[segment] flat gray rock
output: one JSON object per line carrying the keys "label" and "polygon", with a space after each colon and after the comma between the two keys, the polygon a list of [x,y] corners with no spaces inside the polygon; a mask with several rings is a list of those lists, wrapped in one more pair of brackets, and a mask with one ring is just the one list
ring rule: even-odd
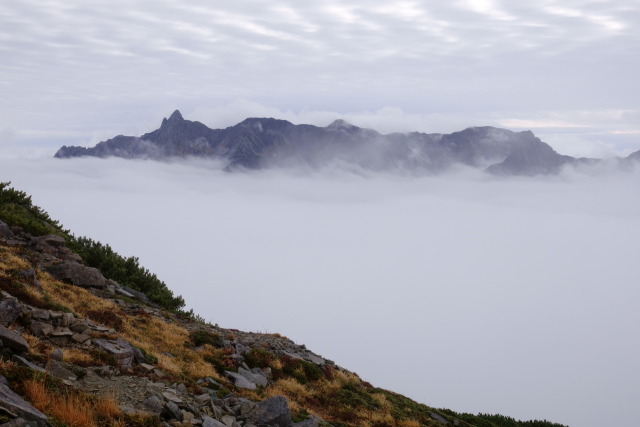
{"label": "flat gray rock", "polygon": [[8,326],[15,322],[22,312],[22,305],[18,301],[13,299],[6,300],[0,301],[0,324],[4,326]]}
{"label": "flat gray rock", "polygon": [[263,426],[278,427],[292,427],[292,421],[286,398],[282,396],[275,396],[259,403],[254,410],[249,413],[246,417],[246,422],[253,424],[259,427]]}
{"label": "flat gray rock", "polygon": [[229,371],[225,371],[226,375],[234,379],[234,384],[238,387],[251,390],[255,390],[256,388],[256,384],[250,381],[242,375],[234,372]]}
{"label": "flat gray rock", "polygon": [[102,349],[114,356],[116,366],[120,369],[127,370],[132,367],[134,359],[134,353],[133,349],[129,343],[121,339],[115,340],[96,339],[92,341]]}
{"label": "flat gray rock", "polygon": [[214,419],[214,418],[204,415],[202,417],[202,426],[205,427],[226,427],[226,425],[219,421]]}
{"label": "flat gray rock", "polygon": [[256,373],[254,373],[243,368],[239,368],[238,373],[244,377],[249,381],[259,386],[260,386],[264,387],[268,385],[268,381],[266,377],[263,375]]}
{"label": "flat gray rock", "polygon": [[21,336],[14,332],[1,325],[0,326],[0,340],[2,341],[3,345],[15,351],[20,352],[29,352],[29,346],[25,339]]}

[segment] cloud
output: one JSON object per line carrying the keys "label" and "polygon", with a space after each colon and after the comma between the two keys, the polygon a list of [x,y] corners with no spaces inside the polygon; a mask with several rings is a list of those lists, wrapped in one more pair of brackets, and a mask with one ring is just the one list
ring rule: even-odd
{"label": "cloud", "polygon": [[208,320],[227,327],[282,333],[359,374],[376,385],[404,393],[434,406],[469,412],[498,412],[519,418],[544,418],[569,425],[596,426],[608,424],[629,425],[635,421],[638,375],[636,364],[638,324],[635,247],[640,238],[640,200],[636,197],[639,173],[597,175],[571,174],[551,178],[507,180],[467,173],[425,179],[376,174],[358,175],[336,169],[313,173],[280,171],[228,174],[208,162],[163,163],[92,159],[12,161],[0,159],[1,180],[11,179],[15,186],[32,194],[34,200],[75,232],[107,242],[124,255],[135,255]]}

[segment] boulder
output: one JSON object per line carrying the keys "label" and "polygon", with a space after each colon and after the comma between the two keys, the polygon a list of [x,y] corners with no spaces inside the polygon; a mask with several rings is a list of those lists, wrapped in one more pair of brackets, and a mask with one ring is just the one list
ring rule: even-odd
{"label": "boulder", "polygon": [[146,409],[147,409],[151,412],[158,415],[162,412],[163,406],[163,401],[157,397],[155,396],[151,396],[146,399],[143,402]]}
{"label": "boulder", "polygon": [[30,330],[35,336],[40,337],[50,335],[54,331],[54,327],[48,323],[36,321],[32,321],[29,326]]}
{"label": "boulder", "polygon": [[72,372],[67,364],[58,360],[54,359],[50,359],[45,366],[45,370],[52,376],[63,380],[67,380],[74,381],[77,379],[76,375]]}
{"label": "boulder", "polygon": [[256,390],[256,384],[252,382],[242,375],[231,371],[225,371],[226,375],[234,380],[234,383],[236,387],[252,390]]}
{"label": "boulder", "polygon": [[202,426],[205,427],[226,427],[226,425],[221,422],[203,414],[202,419]]}
{"label": "boulder", "polygon": [[0,238],[7,239],[12,239],[15,237],[13,233],[8,225],[2,221],[0,221]]}
{"label": "boulder", "polygon": [[49,354],[49,358],[53,360],[62,361],[64,356],[63,350],[59,348],[58,347]]}
{"label": "boulder", "polygon": [[164,408],[164,412],[167,418],[171,418],[175,419],[180,422],[183,420],[183,414],[176,403],[170,401],[165,404]]}
{"label": "boulder", "polygon": [[122,370],[128,370],[132,368],[134,359],[134,354],[133,349],[129,343],[121,339],[114,340],[96,339],[93,342],[99,347],[114,357],[116,365],[116,367]]}
{"label": "boulder", "polygon": [[282,396],[275,396],[259,403],[246,417],[246,422],[253,424],[259,427],[262,426],[292,427],[292,421],[286,398]]}
{"label": "boulder", "polygon": [[42,413],[11,390],[4,382],[7,380],[3,377],[1,379],[5,381],[0,381],[0,406],[8,411],[17,415],[39,426],[44,426],[48,425],[47,420],[47,416]]}
{"label": "boulder", "polygon": [[32,363],[24,358],[17,355],[12,355],[12,360],[20,365],[27,367],[28,367],[34,370],[42,373],[46,372],[45,369],[44,369],[39,366]]}
{"label": "boulder", "polygon": [[7,326],[15,322],[22,312],[22,305],[17,300],[13,299],[9,299],[7,300],[0,301],[0,325]]}
{"label": "boulder", "polygon": [[104,289],[107,285],[107,281],[99,270],[95,268],[85,266],[74,261],[56,261],[42,265],[42,268],[57,279],[80,287],[89,288],[95,288]]}
{"label": "boulder", "polygon": [[267,377],[259,373],[255,373],[245,369],[241,367],[238,369],[238,373],[254,384],[264,387],[268,385]]}
{"label": "boulder", "polygon": [[14,332],[1,325],[0,326],[0,340],[4,346],[18,352],[29,352],[29,346],[25,339],[21,336]]}

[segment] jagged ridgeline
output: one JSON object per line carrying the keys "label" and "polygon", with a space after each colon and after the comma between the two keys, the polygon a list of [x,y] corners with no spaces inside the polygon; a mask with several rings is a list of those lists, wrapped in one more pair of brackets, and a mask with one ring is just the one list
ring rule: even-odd
{"label": "jagged ridgeline", "polygon": [[463,427],[565,427],[546,421],[520,421],[501,415],[459,413],[451,410],[433,408],[363,381],[354,373],[280,335],[240,331],[207,324],[191,312],[183,313],[184,301],[174,295],[157,277],[139,265],[137,258],[123,258],[107,245],[85,238],[77,238],[34,204],[28,194],[12,188],[8,182],[0,185],[0,425],[21,426],[99,426],[312,427],[328,426],[343,427],[410,427],[451,425]]}
{"label": "jagged ridgeline", "polygon": [[32,203],[31,197],[25,193],[10,187],[10,182],[0,183],[0,219],[11,225],[20,226],[35,237],[50,234],[61,236],[65,239],[67,246],[79,255],[87,266],[99,269],[106,278],[143,293],[152,301],[169,310],[181,310],[185,304],[182,296],[177,296],[160,280],[155,275],[140,265],[137,257],[124,257],[115,252],[109,245],[98,242],[86,237],[77,237],[68,230],[64,229],[60,223],[49,216],[47,212]]}

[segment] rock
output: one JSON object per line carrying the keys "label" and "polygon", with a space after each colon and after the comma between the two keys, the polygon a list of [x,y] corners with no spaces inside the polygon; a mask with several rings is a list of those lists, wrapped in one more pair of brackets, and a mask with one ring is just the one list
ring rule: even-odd
{"label": "rock", "polygon": [[44,369],[39,366],[34,364],[22,357],[17,355],[12,355],[12,360],[23,366],[29,367],[30,368],[39,372],[46,372],[45,369]]}
{"label": "rock", "polygon": [[89,325],[85,322],[84,321],[80,321],[73,324],[69,327],[70,330],[76,333],[80,334],[84,333],[90,329]]}
{"label": "rock", "polygon": [[63,362],[54,359],[50,359],[47,363],[45,367],[46,371],[52,376],[60,379],[65,380],[75,381],[77,378],[74,373],[70,371],[69,366]]}
{"label": "rock", "polygon": [[236,421],[235,417],[228,415],[224,415],[221,420],[224,425],[228,427],[233,427],[233,426],[236,422]]}
{"label": "rock", "polygon": [[150,301],[145,294],[136,290],[123,286],[120,285],[119,288],[124,291],[136,298],[144,302],[150,302]]}
{"label": "rock", "polygon": [[42,413],[32,406],[18,395],[2,382],[0,380],[0,407],[4,408],[28,421],[34,422],[39,426],[44,426],[48,425],[47,420],[47,416]]}
{"label": "rock", "polygon": [[74,334],[69,328],[65,327],[56,327],[50,335],[56,337],[72,337]]}
{"label": "rock", "polygon": [[177,420],[181,422],[183,418],[183,416],[182,412],[179,408],[176,403],[170,401],[165,404],[164,409],[166,414],[168,418],[172,418]]}
{"label": "rock", "polygon": [[133,349],[129,343],[121,339],[114,340],[96,339],[93,342],[102,349],[113,356],[116,363],[116,367],[122,370],[128,370],[132,368],[134,357]]}
{"label": "rock", "polygon": [[234,379],[234,382],[235,386],[242,388],[251,390],[255,390],[256,388],[256,384],[250,381],[245,377],[241,374],[229,371],[225,371],[226,375],[229,377]]}
{"label": "rock", "polygon": [[86,342],[90,340],[91,338],[91,336],[84,334],[75,334],[72,336],[72,340],[76,342],[81,344]]}
{"label": "rock", "polygon": [[18,301],[13,299],[5,300],[0,302],[0,325],[8,326],[15,322],[22,312],[23,306]]}
{"label": "rock", "polygon": [[162,396],[168,401],[176,403],[182,403],[182,399],[180,398],[175,394],[168,391],[162,393]]}
{"label": "rock", "polygon": [[292,423],[287,401],[285,397],[281,396],[275,396],[259,403],[254,410],[247,414],[245,422],[254,424],[257,426],[268,426],[291,427]]}
{"label": "rock", "polygon": [[206,394],[201,394],[197,396],[195,396],[195,401],[200,405],[204,405],[211,401],[211,396],[205,393]]}
{"label": "rock", "polygon": [[134,357],[135,361],[140,364],[142,364],[146,362],[146,358],[143,353],[139,348],[135,347],[133,347]]}
{"label": "rock", "polygon": [[120,295],[122,295],[129,298],[134,298],[134,295],[121,288],[115,288],[115,292]]}
{"label": "rock", "polygon": [[75,318],[73,314],[71,313],[64,313],[58,322],[58,326],[63,327],[68,327],[74,322]]}
{"label": "rock", "polygon": [[159,415],[162,411],[164,405],[162,400],[155,396],[151,396],[146,399],[143,401],[145,408],[146,408],[151,412]]}
{"label": "rock", "polygon": [[55,328],[51,324],[37,321],[32,321],[29,326],[32,333],[37,337],[48,336],[53,332]]}
{"label": "rock", "polygon": [[32,311],[31,316],[33,318],[41,320],[48,320],[51,318],[51,314],[49,310],[44,310],[36,309]]}
{"label": "rock", "polygon": [[311,416],[311,417],[307,419],[293,424],[293,427],[313,427],[328,426],[330,425],[323,420],[322,419],[315,416]]}
{"label": "rock", "polygon": [[252,372],[242,368],[238,368],[238,373],[244,377],[249,381],[259,386],[264,387],[268,385],[268,381],[265,375]]}
{"label": "rock", "polygon": [[317,365],[323,365],[325,364],[325,360],[322,358],[312,353],[308,353],[307,356],[308,361]]}
{"label": "rock", "polygon": [[29,352],[29,346],[25,339],[16,333],[12,331],[1,325],[0,326],[0,341],[2,341],[3,345],[15,351],[20,352]]}
{"label": "rock", "polygon": [[74,261],[58,261],[43,265],[43,269],[51,274],[57,279],[80,287],[89,288],[89,287],[102,289],[107,286],[107,281],[99,270],[95,268],[85,266]]}
{"label": "rock", "polygon": [[25,279],[28,281],[32,282],[34,284],[38,283],[35,270],[32,268],[28,268],[30,269],[23,270],[16,273],[17,278]]}
{"label": "rock", "polygon": [[62,349],[58,348],[54,350],[49,354],[49,358],[53,360],[62,361],[64,355]]}
{"label": "rock", "polygon": [[152,365],[151,365],[144,363],[140,363],[139,366],[146,372],[150,372],[154,370],[156,368]]}
{"label": "rock", "polygon": [[182,383],[181,383],[177,385],[176,390],[178,393],[183,394],[187,392],[187,390],[186,386]]}
{"label": "rock", "polygon": [[430,415],[431,418],[442,424],[449,424],[449,421],[442,416],[434,412],[431,412]]}
{"label": "rock", "polygon": [[29,423],[23,418],[22,417],[18,417],[8,422],[1,424],[0,427],[29,427]]}
{"label": "rock", "polygon": [[191,423],[192,420],[195,419],[195,415],[192,413],[188,411],[184,411],[183,409],[182,414],[182,421],[186,423]]}
{"label": "rock", "polygon": [[43,235],[45,236],[33,237],[32,238],[31,244],[36,247],[36,249],[42,248],[47,249],[48,247],[57,248],[61,247],[65,245],[65,240],[63,237],[56,235]]}
{"label": "rock", "polygon": [[219,421],[215,419],[205,415],[203,415],[202,418],[202,426],[205,427],[226,427],[226,425]]}
{"label": "rock", "polygon": [[12,239],[15,237],[9,226],[5,223],[1,221],[0,222],[0,238],[7,239]]}

